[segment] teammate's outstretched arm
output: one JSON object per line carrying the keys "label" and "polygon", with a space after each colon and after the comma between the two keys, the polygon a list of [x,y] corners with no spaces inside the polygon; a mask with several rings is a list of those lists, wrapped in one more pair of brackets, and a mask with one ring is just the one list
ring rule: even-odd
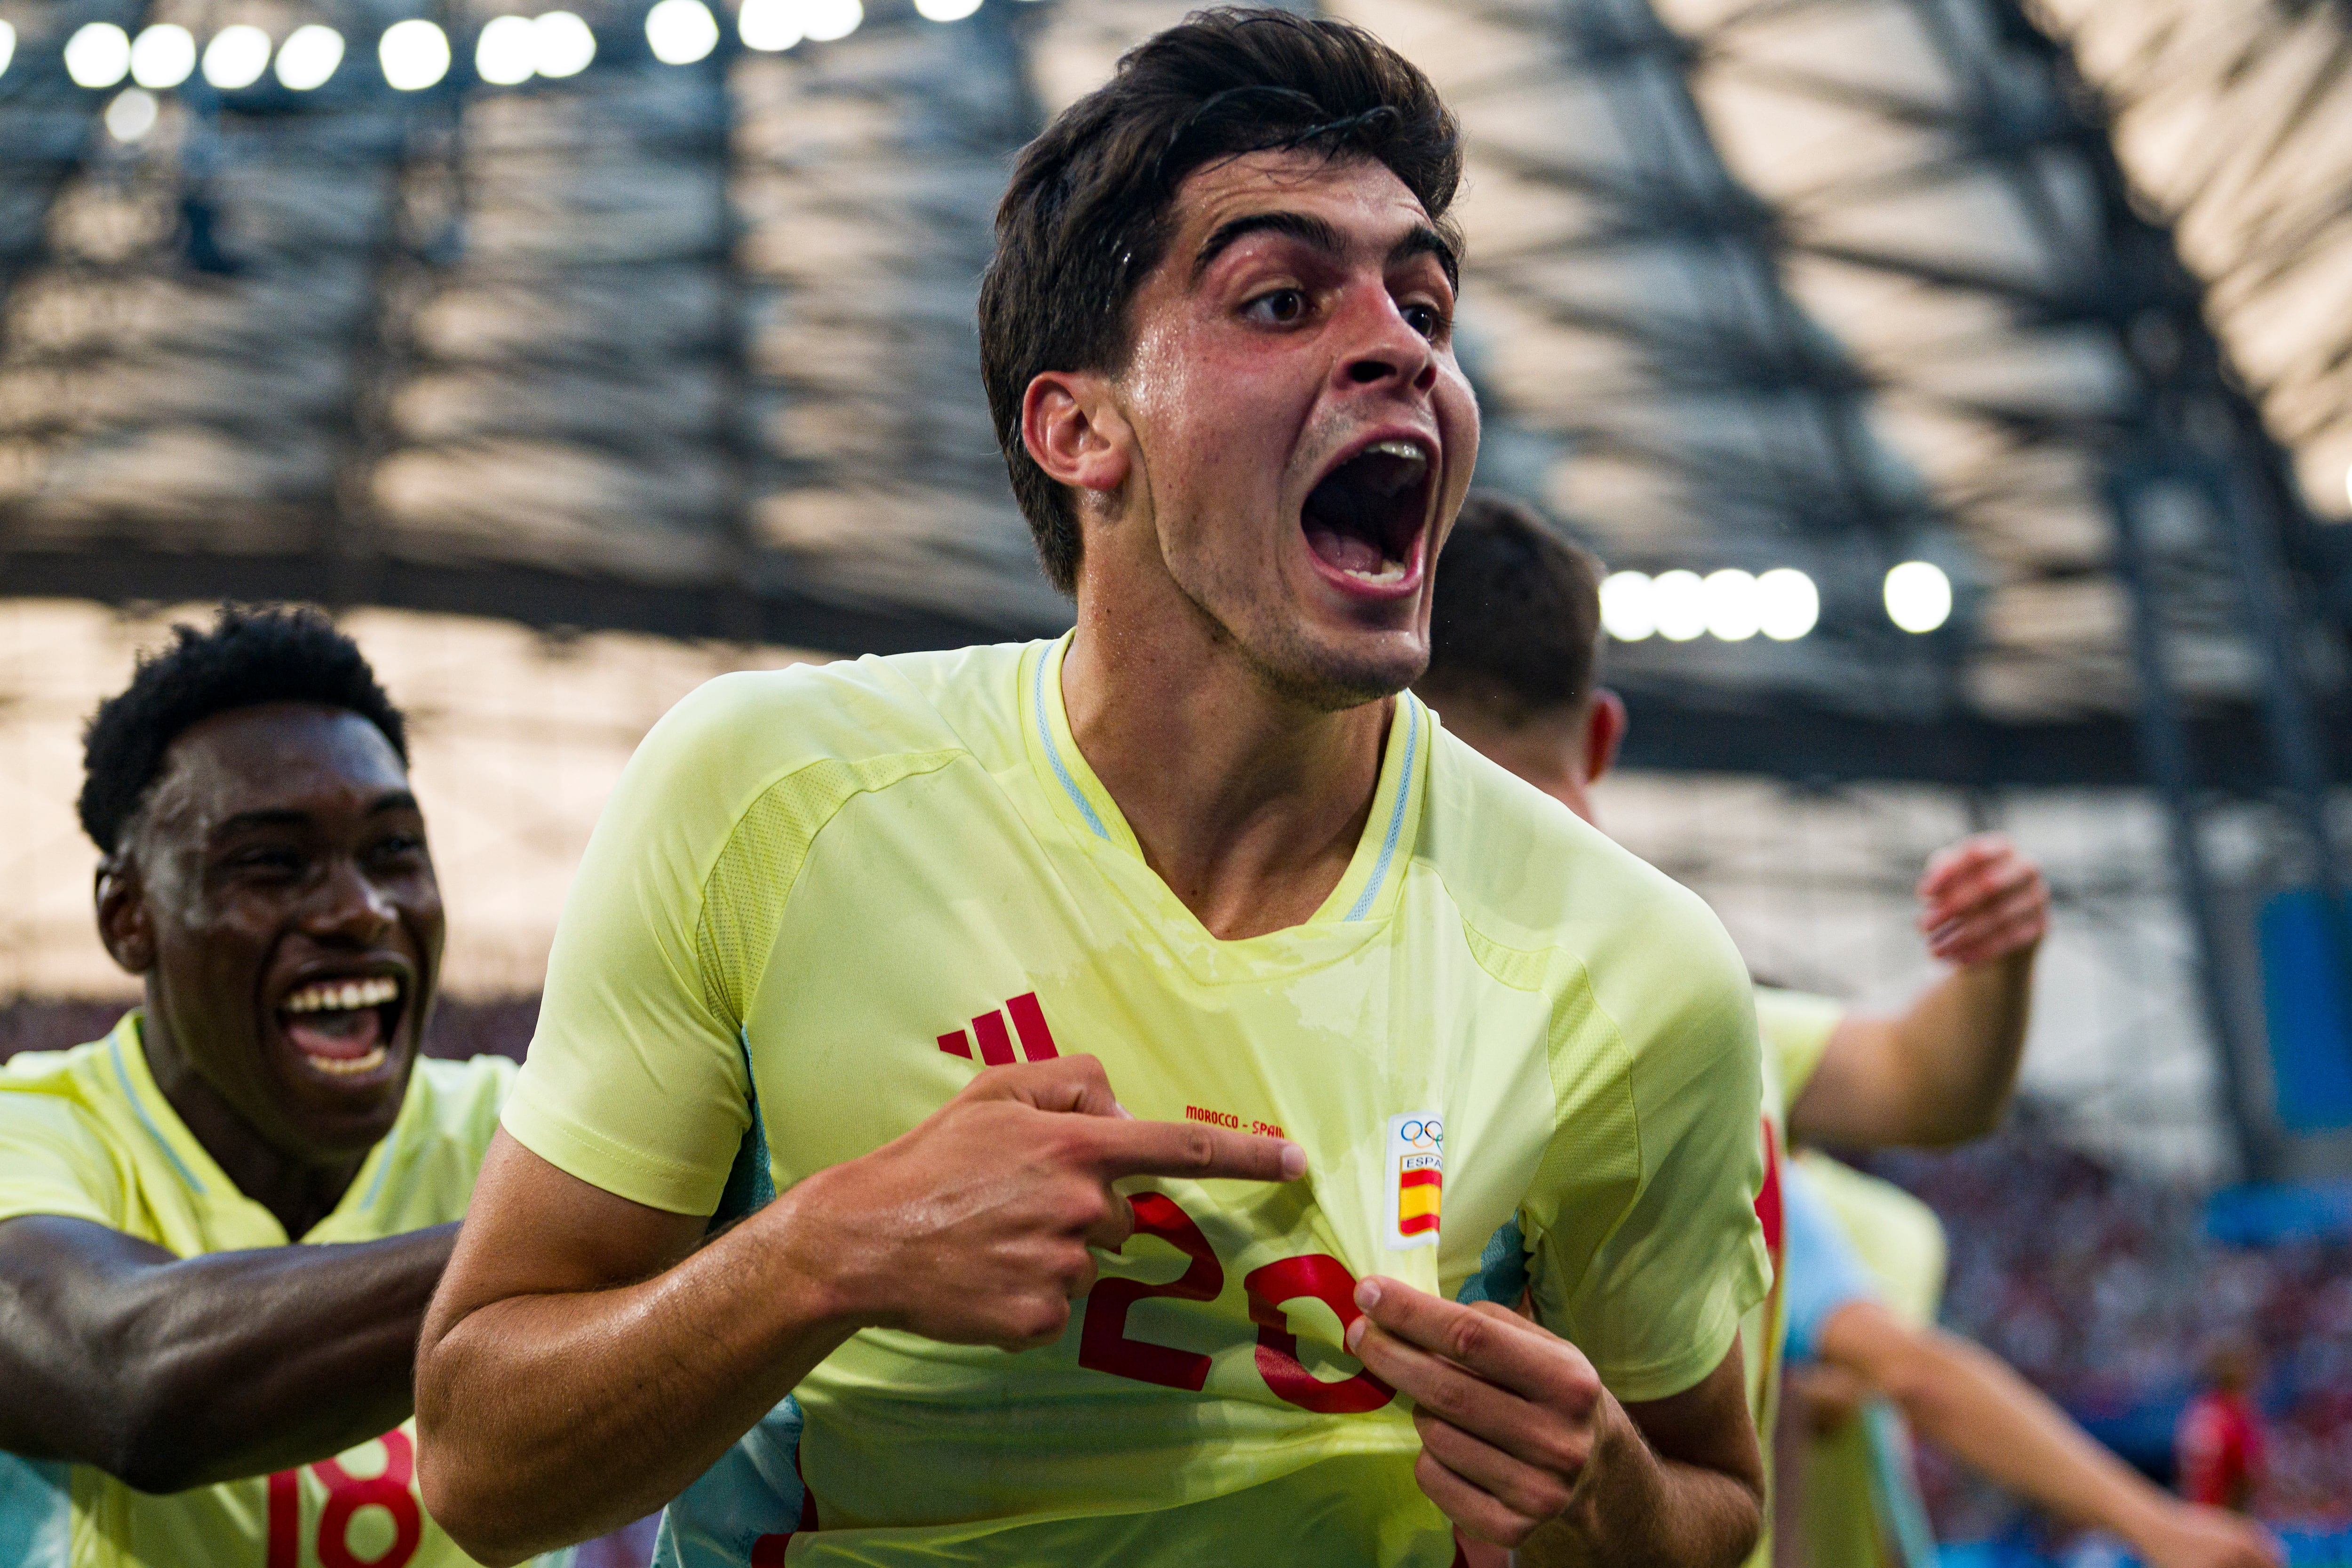
{"label": "teammate's outstretched arm", "polygon": [[1761,1526],[1762,1462],[1747,1410],[1739,1345],[1698,1385],[1671,1397],[1633,1405],[1618,1403],[1575,1345],[1494,1302],[1464,1306],[1383,1278],[1362,1281],[1355,1298],[1366,1315],[1350,1327],[1348,1346],[1373,1373],[1413,1399],[1423,1447],[1415,1473],[1421,1487],[1465,1532],[1517,1550],[1528,1568],[1591,1563],[1621,1568],[1702,1568],[1736,1563],[1752,1549]]}
{"label": "teammate's outstretched arm", "polygon": [[1294,1180],[1304,1173],[1304,1152],[1293,1143],[1195,1124],[1135,1121],[1121,1111],[1093,1057],[991,1068],[917,1128],[872,1153],[813,1175],[698,1250],[705,1221],[638,1205],[572,1177],[501,1134],[485,1163],[459,1244],[427,1320],[419,1352],[420,1479],[435,1519],[476,1557],[496,1565],[597,1534],[667,1503],[857,1329],[888,1326],[946,1342],[1024,1349],[1053,1342],[1096,1277],[1089,1246],[1118,1251],[1133,1229],[1132,1209],[1110,1184],[1128,1176]]}
{"label": "teammate's outstretched arm", "polygon": [[2158,1490],[2094,1440],[2004,1362],[1969,1342],[1934,1329],[1914,1330],[1876,1300],[1856,1300],[1836,1309],[1819,1331],[1819,1358],[1893,1397],[1915,1429],[1993,1480],[2072,1521],[2104,1528],[2128,1542],[2153,1568],[2274,1568],[2283,1560],[2277,1546],[2259,1526],[2231,1513],[2184,1503]]}
{"label": "teammate's outstretched arm", "polygon": [[0,1223],[0,1451],[91,1465],[142,1490],[163,1493],[252,1476],[330,1457],[399,1425],[411,1412],[415,1334],[458,1228],[453,1224],[369,1243],[265,1248],[180,1259],[165,1249],[86,1219],[35,1214]]}
{"label": "teammate's outstretched arm", "polygon": [[1793,1140],[1859,1146],[1953,1144],[1983,1135],[1996,1124],[2015,1081],[2029,1016],[2033,962],[2050,915],[2050,892],[2038,864],[2000,834],[1981,834],[1960,841],[1932,856],[1918,885],[1919,924],[1932,955],[1956,967],[1903,1013],[1890,1017],[1850,1015],[1836,1026],[1816,1070],[1789,1109],[1789,1131]]}

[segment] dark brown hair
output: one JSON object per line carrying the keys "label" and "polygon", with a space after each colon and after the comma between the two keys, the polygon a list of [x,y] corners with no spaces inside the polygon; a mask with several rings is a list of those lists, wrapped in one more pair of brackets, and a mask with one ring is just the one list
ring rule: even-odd
{"label": "dark brown hair", "polygon": [[1029,383],[1046,371],[1116,371],[1130,350],[1127,307],[1170,243],[1175,192],[1188,174],[1213,162],[1255,152],[1301,149],[1377,161],[1391,170],[1441,226],[1461,177],[1459,125],[1422,71],[1359,26],[1275,10],[1222,9],[1200,12],[1127,52],[1108,84],[1073,104],[1022,152],[995,219],[996,250],[981,286],[979,318],[983,378],[1015,496],[1032,528],[1045,571],[1060,592],[1074,592],[1081,546],[1074,500],[1031,458],[1022,438],[1022,405]]}
{"label": "dark brown hair", "polygon": [[1557,536],[1531,507],[1497,492],[1472,489],[1436,564],[1429,666],[1418,686],[1456,692],[1499,709],[1505,722],[1516,726],[1542,710],[1581,705],[1593,692],[1599,658],[1601,563],[1590,552]]}

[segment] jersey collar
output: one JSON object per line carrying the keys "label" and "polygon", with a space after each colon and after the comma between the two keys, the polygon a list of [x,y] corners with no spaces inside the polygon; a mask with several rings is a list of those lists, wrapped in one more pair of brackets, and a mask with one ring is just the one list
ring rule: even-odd
{"label": "jersey collar", "polygon": [[[1306,926],[1376,924],[1394,910],[1415,845],[1425,795],[1434,717],[1416,697],[1408,690],[1397,697],[1370,816],[1345,874]],[[1032,763],[1060,818],[1085,844],[1122,853],[1146,873],[1163,899],[1180,910],[1185,908],[1146,865],[1139,841],[1074,741],[1065,705],[1060,675],[1074,633],[1028,648],[1017,668],[1023,725]]]}
{"label": "jersey collar", "polygon": [[[280,1243],[287,1239],[282,1226],[268,1208],[241,1192],[184,1122],[152,1078],[143,1049],[143,1009],[133,1008],[119,1021],[106,1040],[106,1068],[144,1136],[161,1152],[177,1176],[214,1211],[251,1209],[245,1220],[266,1230]],[[373,1209],[382,1195],[385,1177],[420,1114],[421,1072],[414,1068],[394,1125],[370,1151],[340,1201],[300,1240],[332,1240]]]}

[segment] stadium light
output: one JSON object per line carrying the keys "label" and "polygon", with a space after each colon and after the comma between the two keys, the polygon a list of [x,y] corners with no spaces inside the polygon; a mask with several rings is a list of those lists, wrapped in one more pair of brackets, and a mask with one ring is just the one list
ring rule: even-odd
{"label": "stadium light", "polygon": [[1885,604],[1891,620],[1901,629],[1916,634],[1928,633],[1942,626],[1949,616],[1953,601],[1950,582],[1944,572],[1929,562],[1913,561],[1897,564],[1887,573],[1884,585]]}
{"label": "stadium light", "polygon": [[392,25],[379,41],[379,60],[387,83],[399,91],[414,91],[430,88],[445,79],[453,59],[446,34],[432,21],[414,17]]}
{"label": "stadium light", "polygon": [[1652,578],[1639,571],[1622,571],[1611,574],[1601,584],[1600,601],[1602,624],[1609,636],[1617,641],[1636,642],[1648,638],[1657,630]]}
{"label": "stadium light", "polygon": [[120,93],[109,106],[103,118],[109,132],[120,142],[131,143],[141,140],[153,129],[159,115],[159,106],[154,97],[144,89],[133,87]]}
{"label": "stadium light", "polygon": [[597,49],[593,34],[583,17],[570,11],[557,10],[540,15],[531,24],[536,73],[557,80],[577,75],[593,62]]}
{"label": "stadium light", "polygon": [[516,85],[527,80],[536,70],[535,37],[531,19],[509,14],[494,18],[484,26],[477,40],[476,72],[485,83],[500,86]]}
{"label": "stadium light", "polygon": [[1761,614],[1755,575],[1738,568],[1725,568],[1707,574],[1702,584],[1707,632],[1720,640],[1736,642],[1750,639],[1760,630]]}
{"label": "stadium light", "polygon": [[196,48],[193,36],[185,27],[168,23],[147,26],[132,40],[129,58],[131,77],[139,87],[162,91],[178,87],[193,74],[196,61]]}
{"label": "stadium light", "polygon": [[267,69],[272,47],[268,35],[257,26],[240,23],[223,29],[208,42],[202,58],[202,72],[207,83],[220,90],[236,90],[252,86]]}
{"label": "stadium light", "polygon": [[645,22],[649,50],[662,63],[673,65],[693,64],[708,57],[718,45],[720,35],[718,22],[704,0],[661,0],[649,12]]}
{"label": "stadium light", "polygon": [[1817,586],[1805,573],[1790,568],[1777,568],[1762,574],[1756,582],[1760,629],[1765,637],[1779,641],[1791,641],[1806,637],[1818,622],[1820,603]]}
{"label": "stadium light", "polygon": [[1706,594],[1700,576],[1687,570],[1674,570],[1660,574],[1653,580],[1653,601],[1657,632],[1671,641],[1690,641],[1703,635],[1707,626]]}
{"label": "stadium light", "polygon": [[16,29],[4,19],[0,19],[0,74],[5,74],[12,61],[16,40]]}
{"label": "stadium light", "polygon": [[805,37],[800,0],[742,0],[738,18],[740,39],[748,48],[767,52],[790,49]]}
{"label": "stadium light", "polygon": [[88,89],[108,89],[121,81],[130,70],[131,47],[129,37],[122,28],[108,22],[85,24],[69,37],[62,55],[68,76],[76,85]]}
{"label": "stadium light", "polygon": [[982,0],[915,0],[916,10],[927,19],[935,22],[945,23],[961,20],[974,14],[980,7]]}
{"label": "stadium light", "polygon": [[804,0],[802,8],[802,26],[806,37],[813,41],[830,42],[847,37],[862,24],[864,12],[860,0]]}
{"label": "stadium light", "polygon": [[297,28],[278,48],[276,73],[279,83],[293,91],[310,91],[325,84],[335,74],[346,49],[342,36],[333,28],[315,22]]}

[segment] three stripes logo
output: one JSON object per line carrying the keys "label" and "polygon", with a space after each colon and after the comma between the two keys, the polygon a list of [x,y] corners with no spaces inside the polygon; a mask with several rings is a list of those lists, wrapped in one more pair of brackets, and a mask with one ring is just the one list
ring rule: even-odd
{"label": "three stripes logo", "polygon": [[[960,1028],[939,1036],[936,1041],[941,1052],[971,1060],[974,1058],[974,1039],[978,1046],[978,1060],[987,1065],[1010,1065],[1015,1060],[1013,1031],[1017,1031],[1021,1049],[1028,1061],[1036,1062],[1055,1058],[1059,1055],[1034,992],[1010,999],[1003,1007],[971,1018],[970,1032]],[[1012,1031],[1007,1028],[1006,1014],[1011,1015]]]}
{"label": "three stripes logo", "polygon": [[1443,1177],[1444,1122],[1434,1111],[1393,1116],[1389,1122],[1389,1167],[1393,1184],[1389,1247],[1393,1250],[1434,1244],[1439,1237]]}

